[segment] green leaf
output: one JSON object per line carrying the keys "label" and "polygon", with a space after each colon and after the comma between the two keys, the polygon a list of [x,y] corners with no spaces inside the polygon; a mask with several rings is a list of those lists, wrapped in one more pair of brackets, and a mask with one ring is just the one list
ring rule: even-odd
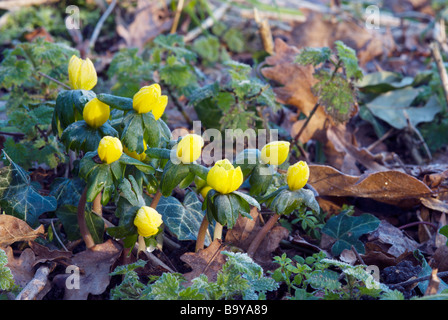
{"label": "green leaf", "polygon": [[84,188],[86,184],[83,180],[77,177],[71,178],[62,178],[60,177],[55,179],[50,187],[50,195],[55,197],[57,201],[57,207],[60,207],[64,205],[72,205],[77,206],[78,204]]}
{"label": "green leaf", "polygon": [[62,131],[75,121],[83,119],[82,115],[84,106],[85,104],[96,96],[94,92],[90,91],[80,90],[63,90],[58,94],[53,115],[52,123],[52,127],[53,133],[58,135],[62,134]]}
{"label": "green leaf", "polygon": [[316,67],[316,66],[329,60],[332,54],[331,49],[327,47],[318,48],[308,47],[304,47],[300,52],[297,57],[296,56],[295,62],[302,65],[310,65],[310,64]]}
{"label": "green leaf", "polygon": [[61,140],[64,144],[68,150],[81,151],[88,152],[97,150],[99,144],[101,140],[104,136],[109,136],[118,137],[118,132],[112,127],[108,121],[99,128],[93,128],[88,125],[84,120],[80,120],[69,125],[62,133]]}
{"label": "green leaf", "polygon": [[339,59],[343,62],[347,78],[351,79],[352,78],[356,80],[362,79],[363,73],[359,66],[358,61],[355,50],[347,46],[341,41],[335,41],[335,46]]}
{"label": "green leaf", "polygon": [[121,139],[123,143],[127,148],[131,152],[135,151],[139,154],[144,152],[144,145],[143,141],[145,140],[149,148],[154,147],[158,147],[160,139],[160,128],[151,112],[140,114],[133,110],[124,115],[123,122],[124,128],[121,135]]}
{"label": "green leaf", "polygon": [[[448,238],[448,225],[446,225],[442,227],[439,230],[439,234],[443,235]],[[446,244],[448,245],[448,239]]]}
{"label": "green leaf", "polygon": [[133,110],[133,99],[124,97],[116,96],[114,95],[101,93],[97,95],[98,100],[99,100],[113,108],[118,109],[118,110],[129,111]]}
{"label": "green leaf", "polygon": [[8,259],[6,254],[4,250],[0,248],[0,291],[7,291],[11,290],[14,284],[14,278],[12,274],[10,269],[5,265],[8,264]]}
{"label": "green leaf", "polygon": [[3,151],[3,155],[5,163],[9,163],[0,169],[0,206],[6,214],[9,214],[17,217],[25,221],[32,226],[35,226],[38,222],[38,217],[45,212],[50,212],[55,210],[57,206],[57,202],[55,198],[51,196],[42,196],[32,185],[29,175],[22,168],[12,161],[10,157]]}
{"label": "green leaf", "polygon": [[239,29],[235,28],[230,28],[229,30],[224,33],[223,38],[229,49],[234,52],[238,53],[243,51],[245,46],[245,41],[243,35]]}
{"label": "green leaf", "polygon": [[141,171],[146,174],[153,174],[155,173],[155,169],[149,164],[144,163],[129,156],[124,153],[123,153],[118,162],[124,164],[128,165],[132,165],[134,166]]}
{"label": "green leaf", "polygon": [[439,113],[442,109],[435,96],[432,96],[423,107],[414,107],[410,105],[419,94],[421,90],[417,88],[407,87],[405,88],[387,92],[379,96],[370,102],[366,103],[366,107],[371,111],[374,116],[386,122],[394,128],[401,129],[408,127],[407,119],[408,117],[413,127],[423,122],[431,122],[437,113]]}
{"label": "green leaf", "polygon": [[400,89],[409,86],[414,83],[414,78],[410,77],[403,77],[399,74],[394,72],[386,71],[379,71],[371,73],[365,75],[361,80],[356,82],[356,86],[361,89],[362,92],[367,93],[375,93],[377,94],[386,92],[391,90]]}
{"label": "green leaf", "polygon": [[161,190],[163,196],[168,197],[177,186],[189,175],[190,171],[190,166],[181,163],[179,164],[173,164],[169,159],[166,165],[165,165],[160,184]]}
{"label": "green leaf", "polygon": [[[177,239],[182,240],[196,240],[199,229],[205,213],[202,210],[202,204],[194,192],[187,192],[184,199],[183,203],[171,196],[161,198],[157,206],[157,210],[163,217],[164,223],[172,233],[176,235]],[[211,242],[211,238],[207,237],[205,245],[208,246]]]}
{"label": "green leaf", "polygon": [[[56,210],[55,214],[63,225],[65,234],[67,235],[67,239],[71,241],[77,240],[81,238],[77,216],[77,206],[67,204],[62,206]],[[85,218],[87,226],[96,244],[103,242],[104,227],[104,223],[103,219],[96,214],[89,210],[85,210]]]}
{"label": "green leaf", "polygon": [[218,61],[220,56],[220,43],[218,38],[212,35],[202,36],[196,39],[193,44],[192,48],[197,54],[207,62],[212,63]]}
{"label": "green leaf", "polygon": [[359,239],[360,236],[371,232],[377,229],[380,223],[380,220],[371,214],[364,214],[360,216],[350,216],[344,213],[341,213],[329,219],[321,231],[337,240],[330,249],[335,256],[341,254],[344,249],[350,250],[353,245],[360,254],[362,254],[366,251],[363,244]]}

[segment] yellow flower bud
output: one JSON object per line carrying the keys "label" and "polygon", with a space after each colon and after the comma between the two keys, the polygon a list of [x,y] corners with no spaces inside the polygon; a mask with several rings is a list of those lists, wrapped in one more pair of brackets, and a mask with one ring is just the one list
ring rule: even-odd
{"label": "yellow flower bud", "polygon": [[123,152],[123,149],[121,141],[117,138],[110,136],[106,136],[101,139],[101,140],[98,147],[98,155],[100,159],[108,164],[112,163],[120,158]]}
{"label": "yellow flower bud", "polygon": [[274,165],[280,165],[285,162],[288,156],[289,152],[290,143],[286,141],[276,141],[268,144],[263,147],[261,153],[261,159],[263,163]]}
{"label": "yellow flower bud", "polygon": [[149,237],[154,235],[158,233],[158,229],[163,222],[162,217],[156,210],[150,207],[146,206],[142,206],[138,211],[136,216],[134,220],[134,224],[137,228],[138,234],[144,237]]}
{"label": "yellow flower bud", "polygon": [[85,59],[78,58],[77,56],[73,55],[69,62],[68,68],[69,80],[71,88],[75,90],[91,90],[97,83],[97,74],[94,66],[92,62],[89,58]]}
{"label": "yellow flower bud", "polygon": [[123,151],[129,156],[137,160],[142,161],[147,157],[145,156],[147,156],[145,152],[147,149],[147,145],[145,141],[143,141],[144,147],[144,152],[143,152],[139,154],[135,151],[132,152],[128,150],[126,146],[123,146]]}
{"label": "yellow flower bud", "polygon": [[84,107],[83,112],[83,118],[88,125],[93,128],[98,128],[102,126],[109,118],[110,114],[110,107],[96,98],[94,98],[87,103]]}
{"label": "yellow flower bud", "polygon": [[240,167],[234,168],[234,167],[227,158],[216,162],[215,164],[210,170],[207,176],[207,184],[212,188],[218,192],[222,194],[227,194],[237,190],[243,182],[243,175],[242,171]]}
{"label": "yellow flower bud", "polygon": [[203,187],[200,191],[200,193],[204,199],[205,199],[209,191],[213,189],[209,186],[207,186]]}
{"label": "yellow flower bud", "polygon": [[136,112],[141,113],[146,113],[151,111],[157,121],[161,116],[162,116],[164,112],[168,102],[168,97],[165,95],[161,95],[161,89],[159,84],[154,84],[152,85],[143,87],[134,95],[133,100],[133,108]]}
{"label": "yellow flower bud", "polygon": [[295,164],[289,167],[287,171],[287,183],[289,187],[289,189],[293,191],[298,190],[304,187],[306,184],[309,178],[310,172],[308,165],[304,161],[300,161]]}
{"label": "yellow flower bud", "polygon": [[183,137],[177,146],[176,153],[177,157],[179,158],[182,163],[186,164],[191,163],[195,161],[200,157],[202,149],[204,145],[204,141],[202,137],[196,134],[188,134]]}

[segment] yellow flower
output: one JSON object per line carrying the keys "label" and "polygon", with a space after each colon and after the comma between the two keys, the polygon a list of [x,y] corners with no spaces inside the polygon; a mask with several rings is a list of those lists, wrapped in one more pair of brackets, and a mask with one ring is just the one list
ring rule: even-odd
{"label": "yellow flower", "polygon": [[142,161],[146,158],[146,154],[145,152],[147,149],[147,145],[145,141],[143,141],[144,147],[144,152],[143,152],[139,154],[135,151],[132,152],[128,150],[126,146],[123,146],[123,151],[129,156],[137,160]]}
{"label": "yellow flower", "polygon": [[162,217],[156,210],[150,207],[146,206],[142,206],[138,211],[136,216],[134,220],[134,224],[137,228],[138,234],[144,237],[149,237],[154,235],[158,233],[158,229],[163,222]]}
{"label": "yellow flower", "polygon": [[280,165],[285,162],[288,156],[289,152],[290,143],[286,141],[276,141],[268,144],[263,147],[261,153],[261,159],[264,163],[274,165]]}
{"label": "yellow flower", "polygon": [[203,187],[200,191],[200,193],[204,199],[205,199],[209,191],[213,189],[209,186],[207,186]]}
{"label": "yellow flower", "polygon": [[295,164],[289,167],[287,171],[287,183],[289,187],[289,189],[293,191],[298,190],[304,187],[306,184],[309,178],[310,172],[308,165],[304,161],[300,161]]}
{"label": "yellow flower", "polygon": [[97,74],[94,66],[92,62],[89,58],[85,59],[78,58],[77,56],[73,55],[69,62],[68,68],[69,80],[71,88],[75,90],[91,90],[97,83]]}
{"label": "yellow flower", "polygon": [[110,107],[96,98],[94,98],[87,103],[84,107],[83,112],[83,118],[88,125],[93,128],[97,128],[102,126],[109,118],[110,114]]}
{"label": "yellow flower", "polygon": [[207,176],[207,184],[212,188],[218,192],[222,194],[227,194],[237,190],[243,182],[243,175],[242,171],[240,167],[234,168],[234,167],[227,158],[216,162],[215,164],[210,170]]}
{"label": "yellow flower", "polygon": [[177,146],[176,154],[180,161],[185,164],[191,163],[195,161],[200,157],[202,148],[204,145],[204,141],[202,137],[196,134],[188,134],[181,139]]}
{"label": "yellow flower", "polygon": [[154,85],[142,87],[134,96],[133,99],[133,109],[139,113],[143,113],[152,112],[156,120],[160,118],[164,112],[168,102],[168,97],[165,95],[161,95],[161,89],[159,84],[152,84]]}
{"label": "yellow flower", "polygon": [[112,163],[120,158],[123,152],[123,149],[121,141],[117,138],[110,136],[106,136],[101,139],[101,140],[98,147],[98,155],[100,159],[108,164]]}

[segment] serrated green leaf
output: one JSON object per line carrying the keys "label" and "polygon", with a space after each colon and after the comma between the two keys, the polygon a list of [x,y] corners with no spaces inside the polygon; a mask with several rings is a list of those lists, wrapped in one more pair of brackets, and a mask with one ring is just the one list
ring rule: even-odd
{"label": "serrated green leaf", "polygon": [[296,63],[303,65],[311,65],[316,66],[329,60],[332,54],[331,50],[327,47],[317,48],[309,47],[305,47],[300,51],[295,60]]}
{"label": "serrated green leaf", "polygon": [[349,79],[354,78],[352,79],[358,80],[362,79],[363,73],[359,66],[358,61],[355,50],[351,48],[346,45],[341,41],[335,41],[335,46],[339,59],[343,62],[345,69],[346,74]]}

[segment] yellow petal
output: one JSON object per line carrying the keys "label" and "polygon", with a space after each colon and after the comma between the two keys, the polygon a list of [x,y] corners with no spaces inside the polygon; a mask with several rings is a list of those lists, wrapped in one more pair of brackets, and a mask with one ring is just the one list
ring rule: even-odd
{"label": "yellow petal", "polygon": [[120,140],[117,138],[109,136],[104,136],[101,140],[98,147],[98,155],[100,159],[108,164],[112,163],[120,158],[123,152],[123,148]]}
{"label": "yellow petal", "polygon": [[157,234],[160,226],[163,222],[162,217],[156,210],[150,207],[146,206],[142,206],[137,212],[136,216],[134,220],[134,224],[137,228],[138,234],[144,237],[149,237]]}
{"label": "yellow petal", "polygon": [[189,134],[184,136],[178,144],[176,152],[177,156],[181,161],[182,163],[186,164],[191,163],[195,161],[200,157],[203,145],[204,145],[204,141],[200,135],[194,134]]}
{"label": "yellow petal", "polygon": [[243,182],[243,174],[241,168],[242,167],[237,167],[237,168],[233,170],[232,183],[232,185],[229,192],[237,191],[242,184]]}
{"label": "yellow petal", "polygon": [[73,55],[70,60],[68,66],[68,71],[70,87],[75,90],[79,89],[77,86],[77,81],[80,70],[81,65],[82,63],[82,59],[78,58],[77,56]]}
{"label": "yellow petal", "polygon": [[155,118],[155,120],[158,120],[163,114],[165,110],[168,103],[168,97],[165,95],[161,95],[163,96],[160,96],[157,102],[154,106],[152,110],[152,112]]}
{"label": "yellow petal", "polygon": [[264,163],[274,165],[280,165],[285,162],[288,156],[289,152],[290,143],[286,141],[276,141],[268,144],[263,147],[261,153],[261,159]]}
{"label": "yellow petal", "polygon": [[110,114],[110,107],[96,98],[94,98],[87,103],[84,107],[83,112],[83,118],[90,127],[94,128],[98,128],[102,126],[109,118]]}
{"label": "yellow petal", "polygon": [[137,160],[142,161],[147,157],[145,156],[147,156],[145,152],[147,149],[147,145],[145,141],[143,141],[144,145],[144,152],[143,152],[139,154],[135,151],[131,152],[127,147],[123,145],[123,149],[124,153],[125,153],[129,156]]}
{"label": "yellow petal", "polygon": [[240,167],[234,168],[230,161],[226,159],[222,159],[224,160],[217,161],[213,167],[210,170],[207,176],[207,184],[212,188],[218,192],[222,194],[227,194],[237,190],[243,182],[243,175],[242,171]]}
{"label": "yellow petal", "polygon": [[161,90],[160,85],[156,84],[151,85],[143,87],[134,95],[133,100],[133,108],[136,112],[141,113],[146,113],[153,110],[156,106],[157,108],[156,113],[158,117],[157,120],[162,115],[166,106],[162,104],[159,107],[159,101],[161,97]]}
{"label": "yellow petal", "polygon": [[308,165],[304,161],[300,161],[295,164],[289,167],[287,173],[287,183],[289,187],[289,189],[293,191],[298,190],[304,187],[308,181],[310,172],[309,169]]}
{"label": "yellow petal", "polygon": [[94,66],[92,62],[88,57],[87,59],[83,61],[81,65],[80,70],[77,81],[78,87],[78,89],[86,90],[90,90],[96,86],[97,82],[97,74]]}

